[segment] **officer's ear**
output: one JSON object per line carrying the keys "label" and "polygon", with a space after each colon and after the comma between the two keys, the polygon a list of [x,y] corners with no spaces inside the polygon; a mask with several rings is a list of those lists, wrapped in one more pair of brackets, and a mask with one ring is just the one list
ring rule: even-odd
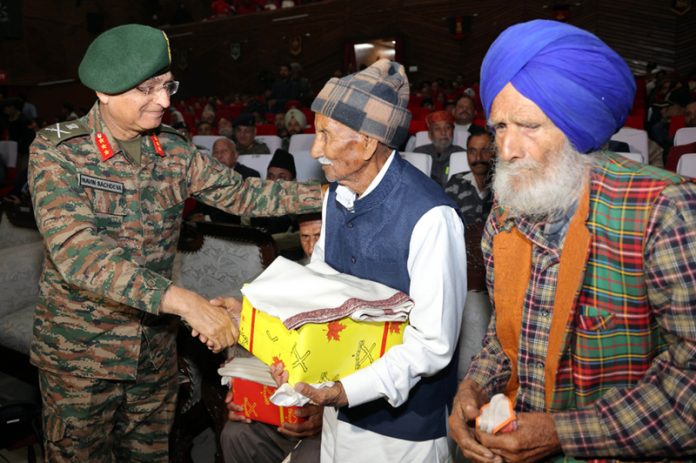
{"label": "officer's ear", "polygon": [[110,95],[100,92],[96,92],[97,97],[99,100],[101,104],[108,104],[108,103],[110,96]]}

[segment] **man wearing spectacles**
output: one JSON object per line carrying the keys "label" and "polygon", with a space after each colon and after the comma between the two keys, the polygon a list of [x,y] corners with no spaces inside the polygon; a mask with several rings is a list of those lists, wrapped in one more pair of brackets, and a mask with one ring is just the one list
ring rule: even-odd
{"label": "man wearing spectacles", "polygon": [[193,292],[174,285],[171,280],[184,202],[190,197],[237,215],[280,215],[315,212],[321,209],[320,186],[281,181],[264,183],[258,178],[245,180],[232,169],[201,153],[178,132],[160,122],[179,86],[170,72],[171,54],[165,33],[143,25],[124,25],[104,32],[90,45],[79,67],[81,83],[96,92],[97,102],[85,117],[48,127],[39,132],[30,150],[29,181],[37,224],[43,236],[46,253],[40,286],[40,300],[35,310],[31,362],[38,367],[43,406],[45,461],[168,461],[168,435],[172,425],[177,393],[176,338],[178,314],[211,350],[218,351],[234,343],[238,333],[224,309]]}

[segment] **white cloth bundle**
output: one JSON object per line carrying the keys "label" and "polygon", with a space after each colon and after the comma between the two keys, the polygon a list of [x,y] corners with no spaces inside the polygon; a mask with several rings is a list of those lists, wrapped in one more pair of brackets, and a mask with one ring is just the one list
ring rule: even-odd
{"label": "white cloth bundle", "polygon": [[407,320],[414,303],[412,299],[404,293],[379,283],[338,272],[322,261],[316,261],[305,266],[278,256],[273,263],[251,283],[243,287],[241,291],[255,308],[280,319],[288,329],[295,329],[306,323],[322,323],[347,317],[357,321],[392,322]]}
{"label": "white cloth bundle", "polygon": [[491,398],[490,402],[481,408],[481,414],[476,419],[477,428],[481,431],[492,434],[503,433],[514,431],[517,427],[516,420],[516,415],[513,409],[512,403],[508,397],[503,394],[496,394]]}
{"label": "white cloth bundle", "polygon": [[[241,378],[263,384],[267,386],[276,387],[276,384],[268,366],[258,359],[254,357],[236,357],[228,362],[217,370],[218,373],[221,377],[221,384],[229,387],[231,378]],[[270,398],[271,402],[278,406],[302,406],[309,402],[309,399],[294,390],[288,383],[283,383]],[[327,382],[319,384],[312,384],[312,386],[320,388],[333,386],[334,382]]]}

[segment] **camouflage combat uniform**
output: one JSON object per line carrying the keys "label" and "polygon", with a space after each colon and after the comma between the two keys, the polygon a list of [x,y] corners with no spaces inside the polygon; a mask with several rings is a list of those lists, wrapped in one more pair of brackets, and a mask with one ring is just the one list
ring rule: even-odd
{"label": "camouflage combat uniform", "polygon": [[241,146],[237,146],[237,151],[238,149],[239,154],[271,154],[268,146],[264,143],[254,139],[249,147],[243,149]]}
{"label": "camouflage combat uniform", "polygon": [[[201,154],[176,131],[164,125],[153,134],[143,134],[140,166],[126,156],[101,119],[97,103],[85,118],[57,124],[40,131],[31,147],[29,179],[37,224],[45,242],[46,257],[40,281],[40,298],[34,317],[31,362],[40,369],[47,449],[57,453],[46,460],[109,461],[112,457],[109,449],[96,448],[89,435],[112,433],[117,460],[167,461],[167,436],[171,425],[176,395],[176,353],[175,340],[177,316],[159,316],[160,304],[169,285],[185,200],[190,196],[237,215],[280,215],[321,210],[319,186],[282,182],[263,182],[256,178],[246,179],[213,159]],[[113,428],[114,412],[120,406],[119,413],[128,413],[127,423],[150,416],[149,424],[141,429]],[[85,433],[85,442],[76,442],[70,431]],[[84,398],[78,394],[67,397],[66,387],[84,391]],[[141,446],[118,443],[141,440]],[[70,434],[71,442],[60,442]]]}

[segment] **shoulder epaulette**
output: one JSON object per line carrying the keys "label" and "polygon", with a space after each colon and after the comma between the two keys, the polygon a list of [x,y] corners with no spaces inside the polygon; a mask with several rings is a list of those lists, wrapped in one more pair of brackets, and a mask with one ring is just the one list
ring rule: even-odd
{"label": "shoulder epaulette", "polygon": [[90,130],[85,126],[81,120],[73,120],[71,121],[60,122],[46,127],[39,131],[39,135],[48,140],[57,146],[66,141],[73,138],[83,136],[87,136],[90,134]]}
{"label": "shoulder epaulette", "polygon": [[165,124],[161,124],[159,130],[161,134],[163,133],[175,135],[181,138],[186,141],[187,141],[187,139],[185,135],[181,132],[174,128],[170,126]]}

